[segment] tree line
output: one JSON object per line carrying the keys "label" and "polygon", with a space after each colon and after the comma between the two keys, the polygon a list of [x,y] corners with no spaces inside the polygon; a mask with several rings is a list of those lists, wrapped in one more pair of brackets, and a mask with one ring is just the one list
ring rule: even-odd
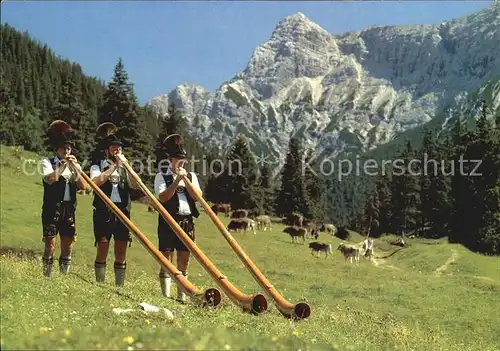
{"label": "tree line", "polygon": [[[356,221],[352,221],[351,227],[376,237],[386,233],[395,233],[403,236],[413,234],[420,237],[433,238],[448,237],[449,242],[462,244],[474,251],[493,254],[500,254],[500,113],[494,115],[482,99],[479,119],[472,119],[475,124],[471,127],[460,117],[456,117],[454,127],[439,139],[436,132],[426,130],[421,148],[413,148],[409,141],[398,157],[404,161],[405,172],[393,172],[377,178],[375,188]],[[420,160],[413,166],[410,171],[409,165],[412,160]]]}

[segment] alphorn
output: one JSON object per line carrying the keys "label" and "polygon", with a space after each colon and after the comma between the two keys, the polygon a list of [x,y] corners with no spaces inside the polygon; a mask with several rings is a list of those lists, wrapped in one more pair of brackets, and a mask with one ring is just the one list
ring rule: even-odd
{"label": "alphorn", "polygon": [[194,299],[193,301],[202,305],[214,307],[218,305],[221,301],[221,294],[219,290],[215,288],[208,288],[203,292],[186,279],[182,273],[168,260],[134,224],[104,193],[90,178],[85,172],[81,171],[70,161],[69,164],[72,169],[87,182],[106,204],[117,216],[123,224],[127,226],[130,231],[134,233],[137,239],[156,260],[174,279],[187,295]]}
{"label": "alphorn", "polygon": [[200,264],[212,277],[232,302],[243,309],[243,311],[250,312],[257,314],[263,313],[267,310],[268,304],[264,295],[258,293],[253,295],[244,294],[231,283],[216,267],[209,259],[198,247],[195,242],[191,239],[168,212],[154,195],[150,192],[148,188],[128,163],[127,161],[122,161],[123,166],[139,185],[144,194],[150,198],[155,208],[167,222],[179,238],[194,256]]}
{"label": "alphorn", "polygon": [[[257,282],[274,301],[277,308],[283,315],[289,318],[300,319],[306,319],[311,313],[311,308],[307,303],[303,302],[294,304],[286,300],[273,286],[265,277],[229,232],[205,200],[195,191],[197,199],[198,199],[210,217],[233,250],[251,273]],[[183,179],[187,186],[194,190],[193,185],[185,175]]]}

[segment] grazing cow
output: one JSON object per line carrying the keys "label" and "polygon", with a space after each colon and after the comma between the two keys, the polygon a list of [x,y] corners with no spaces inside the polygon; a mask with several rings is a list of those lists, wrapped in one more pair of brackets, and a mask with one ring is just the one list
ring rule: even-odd
{"label": "grazing cow", "polygon": [[295,226],[289,226],[285,228],[284,228],[283,232],[286,233],[290,235],[292,239],[292,243],[297,242],[299,237],[301,237],[304,245],[305,241],[306,231],[306,229],[301,227]]}
{"label": "grazing cow", "polygon": [[312,237],[316,239],[319,237],[319,232],[318,234],[317,226],[314,222],[307,220],[303,222],[303,226],[306,230],[308,234]]}
{"label": "grazing cow", "polygon": [[211,208],[211,209],[216,215],[220,212],[224,213],[226,217],[228,217],[230,212],[231,212],[231,204],[225,203],[217,203],[219,204],[214,204]]}
{"label": "grazing cow", "polygon": [[231,231],[232,230],[237,232],[238,231],[242,229],[243,229],[246,224],[246,223],[243,222],[239,220],[231,220],[228,225],[226,229],[229,231]]}
{"label": "grazing cow", "polygon": [[255,219],[257,223],[257,229],[265,231],[267,229],[271,230],[271,220],[269,216],[265,215],[262,215],[255,218]]}
{"label": "grazing cow", "polygon": [[245,233],[247,229],[251,229],[253,232],[255,236],[256,234],[256,224],[254,220],[249,218],[243,218],[240,220],[242,220],[247,223],[247,226],[245,230],[244,229]]}
{"label": "grazing cow", "polygon": [[325,259],[328,255],[328,254],[332,255],[332,245],[327,243],[313,242],[312,241],[309,245],[309,249],[310,247],[312,250],[311,254],[314,255],[314,253],[317,253],[317,257],[319,257],[321,251],[325,253]]}
{"label": "grazing cow", "polygon": [[322,224],[322,225],[319,230],[319,232],[328,232],[326,233],[333,235],[331,236],[335,236],[336,231],[337,233],[337,228],[332,224]]}
{"label": "grazing cow", "polygon": [[250,229],[252,230],[255,235],[256,233],[256,229],[255,231],[256,226],[254,221],[252,219],[246,218],[238,218],[240,219],[235,219],[231,220],[227,227],[227,231],[232,230],[236,231],[242,230],[245,232]]}
{"label": "grazing cow", "polygon": [[303,225],[303,220],[304,220],[302,215],[298,213],[292,213],[288,215],[287,215],[285,219],[283,221],[284,224],[291,226],[297,226],[302,227]]}
{"label": "grazing cow", "polygon": [[234,210],[231,215],[231,218],[247,218],[248,216],[248,210],[242,209],[236,209],[238,210]]}
{"label": "grazing cow", "polygon": [[353,263],[353,256],[357,264],[358,262],[359,264],[360,256],[360,248],[356,246],[351,245],[347,245],[343,243],[342,243],[338,246],[337,250],[341,251],[341,252],[344,256],[346,262],[350,257],[350,262]]}

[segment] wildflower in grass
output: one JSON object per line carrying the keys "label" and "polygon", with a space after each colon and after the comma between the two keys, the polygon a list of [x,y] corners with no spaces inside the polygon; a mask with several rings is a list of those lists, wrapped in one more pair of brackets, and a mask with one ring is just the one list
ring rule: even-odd
{"label": "wildflower in grass", "polygon": [[126,337],[122,340],[125,342],[129,344],[132,344],[134,342],[134,338],[131,336],[127,336],[129,337]]}
{"label": "wildflower in grass", "polygon": [[52,330],[52,328],[48,327],[40,327],[40,332],[47,332]]}
{"label": "wildflower in grass", "polygon": [[231,349],[230,345],[226,344],[224,347],[225,350],[230,350]]}

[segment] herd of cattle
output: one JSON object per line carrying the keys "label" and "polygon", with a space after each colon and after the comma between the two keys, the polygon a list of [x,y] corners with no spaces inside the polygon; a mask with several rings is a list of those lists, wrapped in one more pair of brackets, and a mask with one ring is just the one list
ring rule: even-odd
{"label": "herd of cattle", "polygon": [[[227,230],[236,232],[243,231],[243,232],[252,231],[255,235],[257,230],[272,230],[272,223],[278,223],[288,225],[282,230],[291,237],[293,243],[298,243],[300,238],[305,244],[307,238],[313,238],[317,240],[320,232],[325,232],[333,236],[337,233],[337,228],[332,224],[323,223],[320,227],[313,221],[304,219],[302,215],[294,213],[282,218],[274,219],[267,215],[259,215],[251,211],[243,209],[239,209],[231,211],[231,204],[215,204],[211,208],[215,214],[222,213],[231,219],[227,226]],[[352,264],[354,258],[356,262],[359,262],[360,256],[371,257],[373,253],[373,240],[368,239],[357,245],[340,244],[337,249],[343,254],[346,262],[349,258]],[[311,254],[315,254],[319,257],[320,252],[325,253],[325,257],[332,254],[332,245],[315,241],[310,243]]]}

